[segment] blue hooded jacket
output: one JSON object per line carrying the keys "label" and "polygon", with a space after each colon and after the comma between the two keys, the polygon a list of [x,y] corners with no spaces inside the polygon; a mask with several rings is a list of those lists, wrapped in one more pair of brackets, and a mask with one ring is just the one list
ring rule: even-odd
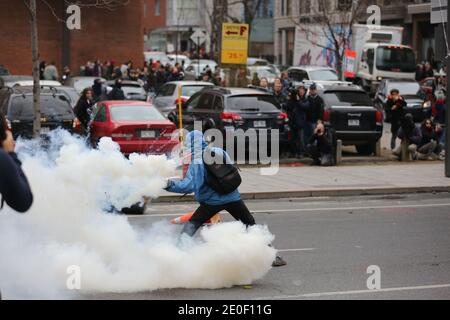
{"label": "blue hooded jacket", "polygon": [[[204,139],[203,134],[199,131],[193,131],[187,135],[184,143],[191,148],[192,154],[192,159],[185,178],[179,181],[170,181],[167,190],[171,192],[183,194],[190,193],[194,193],[196,201],[202,204],[213,205],[222,205],[238,201],[242,198],[238,190],[226,195],[222,195],[213,190],[206,182],[207,176],[207,172],[203,160],[203,152],[208,146]],[[225,154],[227,163],[232,163],[230,157],[223,149],[217,148],[211,148],[219,158]]]}

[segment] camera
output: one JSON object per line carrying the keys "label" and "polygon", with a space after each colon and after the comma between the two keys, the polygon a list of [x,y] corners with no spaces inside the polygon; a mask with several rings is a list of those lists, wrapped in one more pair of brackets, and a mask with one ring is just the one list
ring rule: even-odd
{"label": "camera", "polygon": [[288,88],[286,89],[288,94],[289,98],[294,99],[296,98],[298,94],[297,87],[291,82],[290,81]]}

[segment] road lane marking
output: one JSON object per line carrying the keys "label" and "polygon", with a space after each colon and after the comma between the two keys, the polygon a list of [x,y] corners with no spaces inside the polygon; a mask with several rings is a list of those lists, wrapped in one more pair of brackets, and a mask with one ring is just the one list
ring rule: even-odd
{"label": "road lane marking", "polygon": [[406,287],[390,288],[375,290],[363,290],[345,291],[329,292],[315,293],[295,295],[276,296],[266,297],[259,297],[253,299],[255,300],[284,300],[284,299],[288,300],[302,298],[311,298],[327,296],[345,295],[364,294],[373,294],[387,292],[409,291],[418,290],[426,290],[437,289],[450,288],[450,284],[443,284],[439,285],[432,285],[420,286]]}
{"label": "road lane marking", "polygon": [[290,249],[276,250],[279,252],[285,252],[283,253],[290,252],[301,252],[314,251],[318,249],[314,248],[304,248],[302,249]]}
{"label": "road lane marking", "polygon": [[[390,209],[413,208],[422,208],[445,207],[450,207],[450,203],[444,203],[442,204],[428,204],[406,205],[401,205],[379,206],[341,207],[312,208],[283,209],[277,210],[251,210],[252,213],[257,214],[281,213],[298,212],[307,212],[330,211],[339,211],[358,210],[385,209]],[[158,214],[136,215],[130,215],[126,217],[133,218],[138,218],[161,217],[165,217],[182,216],[181,212],[176,214]]]}

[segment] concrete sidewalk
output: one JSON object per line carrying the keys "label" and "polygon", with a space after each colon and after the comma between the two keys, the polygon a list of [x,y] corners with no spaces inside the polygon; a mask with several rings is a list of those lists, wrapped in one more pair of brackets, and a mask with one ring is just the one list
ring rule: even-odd
{"label": "concrete sidewalk", "polygon": [[[450,192],[450,179],[445,177],[443,162],[425,163],[416,162],[409,164],[380,165],[337,167],[281,167],[277,175],[271,176],[261,176],[259,168],[244,168],[241,173],[243,180],[240,190],[244,199],[272,199],[302,197],[337,196],[413,193],[420,192]],[[178,195],[165,192],[156,202],[189,201],[194,199],[191,195],[183,198]]]}

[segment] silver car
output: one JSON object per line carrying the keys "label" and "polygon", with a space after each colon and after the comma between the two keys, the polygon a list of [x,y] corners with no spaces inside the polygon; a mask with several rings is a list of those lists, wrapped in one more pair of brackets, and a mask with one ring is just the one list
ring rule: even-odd
{"label": "silver car", "polygon": [[169,82],[163,85],[155,95],[151,98],[152,102],[158,109],[161,112],[166,116],[177,107],[178,99],[178,87],[181,86],[181,100],[184,104],[190,97],[201,90],[206,87],[212,87],[215,85],[208,82],[186,81],[178,81],[176,82]]}

